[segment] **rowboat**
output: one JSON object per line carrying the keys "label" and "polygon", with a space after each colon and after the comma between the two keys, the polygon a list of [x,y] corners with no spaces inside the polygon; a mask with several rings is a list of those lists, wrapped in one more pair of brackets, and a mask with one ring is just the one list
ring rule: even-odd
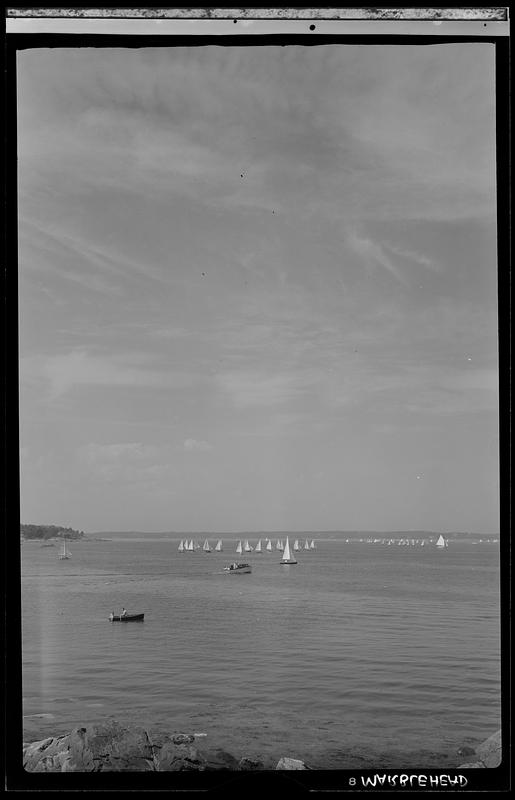
{"label": "rowboat", "polygon": [[110,614],[109,619],[112,622],[118,621],[122,622],[137,621],[143,621],[144,617],[144,613],[140,613],[138,614],[127,614],[123,616],[119,615]]}

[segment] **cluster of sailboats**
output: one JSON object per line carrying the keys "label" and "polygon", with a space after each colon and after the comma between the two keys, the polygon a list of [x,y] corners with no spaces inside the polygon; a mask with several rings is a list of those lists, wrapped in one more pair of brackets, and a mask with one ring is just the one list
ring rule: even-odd
{"label": "cluster of sailboats", "polygon": [[448,547],[448,540],[441,534],[436,541],[430,539],[408,538],[389,538],[385,537],[381,538],[361,538],[357,540],[347,538],[344,542],[349,543],[354,542],[372,544],[379,544],[389,546],[419,546],[423,547],[427,545],[434,545],[439,548],[443,548]]}
{"label": "cluster of sailboats", "polygon": [[[286,543],[285,545],[282,539],[277,539],[274,547],[271,539],[267,537],[264,541],[264,545],[260,538],[254,548],[248,540],[244,540],[243,545],[241,540],[239,540],[236,549],[236,553],[249,552],[261,553],[264,552],[272,552],[274,549],[278,551],[284,552],[287,545],[289,549],[289,541],[287,536]],[[306,539],[303,546],[300,544],[299,539],[295,539],[291,549],[296,552],[302,549],[307,551],[317,549],[314,540],[310,542]]]}
{"label": "cluster of sailboats", "polygon": [[[275,547],[271,539],[267,537],[263,540],[259,539],[254,547],[247,539],[238,541],[235,552],[239,554],[252,552],[256,553],[271,552],[274,550],[284,552],[286,546],[280,538],[276,540]],[[178,548],[178,552],[193,552],[199,550],[206,552],[210,552],[214,549],[215,553],[223,551],[223,540],[219,538],[214,548],[212,548],[207,538],[202,545],[192,539],[181,539]],[[302,550],[308,551],[316,549],[315,541],[306,539],[302,546],[297,537],[292,545],[291,549],[296,552]],[[286,540],[289,548],[288,536]]]}
{"label": "cluster of sailboats", "polygon": [[[178,547],[179,552],[193,552],[198,550],[202,550],[204,552],[211,552],[212,549],[207,538],[202,546],[197,542],[193,540],[181,539],[180,543]],[[220,538],[214,547],[214,551],[221,552],[223,549],[223,542]]]}

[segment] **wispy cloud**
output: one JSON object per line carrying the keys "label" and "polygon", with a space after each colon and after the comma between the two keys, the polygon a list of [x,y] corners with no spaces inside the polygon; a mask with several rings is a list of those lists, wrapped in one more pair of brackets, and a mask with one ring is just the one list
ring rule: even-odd
{"label": "wispy cloud", "polygon": [[383,246],[360,234],[355,230],[349,230],[347,234],[346,241],[351,247],[366,263],[379,265],[384,268],[401,283],[405,283],[406,279],[397,265],[389,256]]}
{"label": "wispy cloud", "polygon": [[433,270],[439,271],[442,267],[432,258],[423,253],[414,250],[399,246],[389,244],[385,247],[396,255],[402,258]]}
{"label": "wispy cloud", "polygon": [[65,354],[50,356],[33,356],[25,357],[20,360],[20,376],[25,385],[37,381],[43,381],[47,388],[49,399],[54,400],[61,397],[76,387],[96,386],[110,387],[127,386],[144,388],[183,389],[191,386],[200,381],[201,376],[190,373],[165,369],[157,370],[147,365],[147,360],[133,355],[120,355],[111,357],[92,354],[80,348]]}
{"label": "wispy cloud", "polygon": [[[42,247],[54,253],[64,254],[67,258],[67,270],[59,270],[60,275],[84,284],[89,288],[97,288],[101,290],[107,285],[102,275],[109,274],[118,280],[127,278],[128,271],[135,273],[147,279],[151,278],[163,282],[169,282],[170,276],[156,269],[147,261],[138,261],[126,255],[122,246],[110,247],[88,241],[78,232],[66,228],[66,223],[55,224],[51,226],[41,224],[31,219],[20,217],[21,247],[31,243],[36,252]],[[73,269],[74,260],[70,260],[70,254],[79,258],[79,269]],[[110,290],[120,294],[119,282],[116,287],[111,284]],[[100,274],[91,273],[92,268],[96,268]],[[54,263],[50,263],[51,268],[56,268]]]}

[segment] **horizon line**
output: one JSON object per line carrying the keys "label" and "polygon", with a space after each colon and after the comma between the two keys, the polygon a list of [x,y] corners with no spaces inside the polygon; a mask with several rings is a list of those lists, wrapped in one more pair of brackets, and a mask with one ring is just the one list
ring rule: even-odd
{"label": "horizon line", "polygon": [[492,532],[464,530],[405,529],[331,529],[319,530],[307,529],[301,530],[276,529],[272,530],[250,530],[228,531],[204,530],[179,531],[168,530],[164,531],[114,530],[84,531],[85,536],[103,533],[127,533],[181,535],[231,536],[282,535],[286,534],[297,535],[314,534],[318,535],[331,534],[365,534],[406,533],[426,533],[454,535],[477,535],[500,536],[500,532]]}

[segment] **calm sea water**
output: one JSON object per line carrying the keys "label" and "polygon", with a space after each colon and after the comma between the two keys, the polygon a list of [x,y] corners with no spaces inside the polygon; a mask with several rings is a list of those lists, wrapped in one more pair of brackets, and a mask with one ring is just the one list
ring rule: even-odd
{"label": "calm sea water", "polygon": [[[297,566],[280,566],[278,552],[249,555],[253,574],[234,576],[223,573],[223,567],[235,559],[236,538],[224,535],[224,553],[179,553],[177,536],[110,534],[110,541],[71,541],[72,559],[59,562],[56,547],[42,547],[40,542],[26,542],[22,548],[22,599],[24,740],[68,732],[77,725],[113,717],[170,732],[204,733],[206,745],[223,747],[238,757],[278,758],[283,755],[301,758],[316,769],[446,766],[463,762],[455,751],[464,744],[475,745],[500,728],[499,544],[454,542],[442,552],[433,546],[389,546],[317,537],[317,550],[299,553]],[[113,624],[107,619],[111,610],[118,610],[145,611],[144,623]]]}

